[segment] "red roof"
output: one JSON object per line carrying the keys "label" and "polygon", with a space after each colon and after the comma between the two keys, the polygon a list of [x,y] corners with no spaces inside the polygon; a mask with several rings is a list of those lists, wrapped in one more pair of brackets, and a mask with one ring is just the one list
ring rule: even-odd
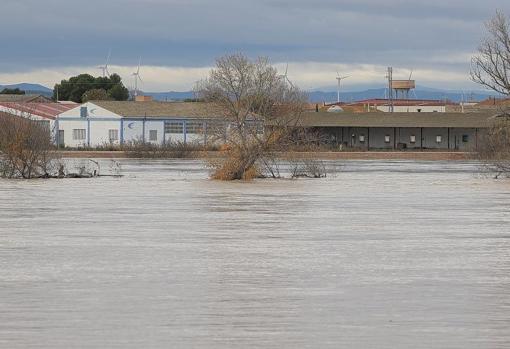
{"label": "red roof", "polygon": [[7,102],[5,103],[0,103],[0,107],[9,108],[22,113],[28,114],[32,116],[37,116],[48,119],[53,120],[60,114],[74,108],[79,105],[75,103],[70,104],[50,103],[21,103]]}

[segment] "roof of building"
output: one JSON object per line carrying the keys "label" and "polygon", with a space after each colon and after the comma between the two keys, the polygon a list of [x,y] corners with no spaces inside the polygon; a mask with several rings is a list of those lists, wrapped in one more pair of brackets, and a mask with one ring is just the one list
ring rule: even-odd
{"label": "roof of building", "polygon": [[[453,105],[458,104],[450,101],[440,100],[416,99],[393,99],[393,105],[396,106],[438,106]],[[366,99],[364,100],[357,101],[350,103],[346,103],[346,105],[352,105],[365,104],[376,105],[381,106],[390,104],[388,99]]]}
{"label": "roof of building", "polygon": [[0,103],[0,106],[6,108],[22,113],[28,116],[37,116],[48,119],[53,120],[57,117],[56,116],[68,110],[75,108],[78,104],[74,103],[74,104],[47,103],[38,103],[34,102],[30,103],[18,103],[8,102],[6,103]]}
{"label": "roof of building", "polygon": [[9,94],[0,94],[0,102],[10,102],[25,103],[32,102],[47,103],[51,103],[52,101],[51,99],[43,95],[39,94],[27,94],[23,95]]}
{"label": "roof of building", "polygon": [[219,116],[212,106],[205,103],[195,102],[170,102],[148,101],[144,102],[124,101],[91,101],[91,103],[108,110],[123,117],[173,117],[202,118]]}
{"label": "roof of building", "polygon": [[476,104],[478,106],[496,106],[494,107],[501,106],[510,106],[510,98],[503,98],[489,97],[489,98]]}
{"label": "roof of building", "polygon": [[485,128],[490,126],[491,122],[497,119],[496,114],[484,113],[471,113],[467,114],[455,113],[359,113],[351,113],[347,112],[341,113],[334,113],[321,112],[317,113],[304,113],[300,120],[300,125],[308,127],[412,127],[419,128],[423,127],[432,128],[443,128],[447,127],[466,128]]}

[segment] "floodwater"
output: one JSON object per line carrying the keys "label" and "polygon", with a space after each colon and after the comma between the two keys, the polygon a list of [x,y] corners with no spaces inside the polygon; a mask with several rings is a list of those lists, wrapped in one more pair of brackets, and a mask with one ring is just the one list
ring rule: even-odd
{"label": "floodwater", "polygon": [[0,348],[410,348],[510,348],[510,180],[497,180],[477,175],[476,163],[351,161],[335,163],[341,172],[319,180],[262,180],[249,183],[225,183],[207,180],[207,172],[198,161],[148,161],[122,160],[123,178],[112,178],[17,181],[0,181]]}

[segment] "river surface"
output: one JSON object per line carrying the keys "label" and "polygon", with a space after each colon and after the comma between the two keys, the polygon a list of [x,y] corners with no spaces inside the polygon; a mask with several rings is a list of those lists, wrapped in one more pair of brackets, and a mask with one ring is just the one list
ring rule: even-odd
{"label": "river surface", "polygon": [[[339,172],[321,180],[274,180],[228,183],[207,180],[208,173],[199,161],[148,161],[122,160],[122,178],[13,181],[0,180],[0,348],[442,348],[510,348],[510,180],[497,180],[477,175],[477,164],[457,162],[358,161],[330,162]],[[102,168],[108,168],[108,161],[103,161]]]}

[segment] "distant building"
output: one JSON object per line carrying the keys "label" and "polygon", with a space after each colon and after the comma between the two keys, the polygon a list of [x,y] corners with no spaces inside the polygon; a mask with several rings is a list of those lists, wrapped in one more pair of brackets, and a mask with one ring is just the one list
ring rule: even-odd
{"label": "distant building", "polygon": [[[400,113],[412,113],[416,112],[429,113],[446,113],[446,105],[456,105],[456,104],[448,101],[434,100],[403,99],[402,99],[397,99],[392,101],[393,108],[393,112]],[[368,99],[348,104],[345,106],[362,107],[363,112],[371,112],[375,111],[386,112],[390,112],[390,102],[386,99]]]}

